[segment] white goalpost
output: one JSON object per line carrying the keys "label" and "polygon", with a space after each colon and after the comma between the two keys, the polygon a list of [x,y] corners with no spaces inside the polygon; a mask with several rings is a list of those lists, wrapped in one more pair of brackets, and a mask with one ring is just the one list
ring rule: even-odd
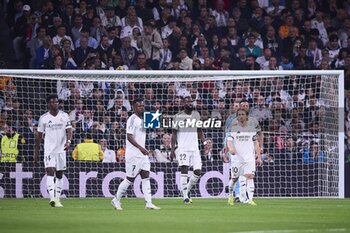
{"label": "white goalpost", "polygon": [[[208,146],[200,145],[201,154],[203,159],[203,173],[198,185],[193,190],[193,196],[221,198],[227,196],[226,190],[229,179],[229,165],[226,159],[224,150],[225,126],[229,117],[233,117],[240,100],[247,99],[250,104],[250,116],[257,118],[264,134],[263,166],[257,168],[256,177],[256,197],[333,197],[344,198],[344,71],[319,70],[315,71],[148,71],[58,70],[0,70],[0,137],[5,136],[8,129],[12,129],[12,135],[19,134],[21,138],[12,144],[17,151],[12,162],[3,162],[6,155],[3,151],[0,158],[0,198],[20,197],[47,197],[44,164],[33,162],[34,148],[34,138],[39,117],[47,111],[46,96],[50,94],[58,94],[61,109],[69,114],[74,128],[72,147],[67,152],[68,167],[64,177],[64,197],[111,197],[116,191],[119,184],[125,176],[124,160],[126,119],[132,112],[132,101],[137,98],[144,99],[146,112],[160,112],[163,119],[170,118],[182,109],[181,99],[185,96],[192,96],[194,108],[199,112],[203,121],[210,118],[222,121],[222,126],[204,129],[204,134],[213,142]],[[151,181],[153,196],[157,198],[180,196],[179,185],[180,173],[176,161],[169,158],[170,151],[167,138],[171,133],[171,128],[161,127],[147,129],[147,137],[146,144],[152,152],[151,161]],[[100,161],[77,161],[72,158],[72,151],[76,145],[82,142],[86,135],[93,135],[94,142],[107,141],[107,147],[114,152],[116,162]],[[127,195],[131,197],[141,197],[140,179],[136,179],[133,189],[129,190]]]}

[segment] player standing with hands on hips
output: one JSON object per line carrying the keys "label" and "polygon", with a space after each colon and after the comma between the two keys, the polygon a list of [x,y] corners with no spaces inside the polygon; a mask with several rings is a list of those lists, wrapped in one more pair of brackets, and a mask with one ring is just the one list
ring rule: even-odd
{"label": "player standing with hands on hips", "polygon": [[66,151],[70,146],[72,138],[72,128],[68,113],[59,110],[59,103],[57,95],[49,95],[47,100],[49,111],[41,116],[39,120],[35,144],[35,152],[34,157],[35,161],[39,161],[39,156],[40,146],[44,135],[44,161],[47,177],[47,188],[50,198],[50,206],[55,207],[63,207],[60,201],[60,198],[63,187],[63,173],[66,168]]}
{"label": "player standing with hands on hips", "polygon": [[152,203],[150,181],[149,174],[150,176],[150,168],[149,151],[145,147],[146,135],[146,131],[143,125],[144,102],[140,99],[136,99],[133,104],[134,114],[130,116],[127,121],[126,130],[126,140],[125,161],[126,177],[120,184],[118,188],[117,192],[115,196],[111,202],[112,206],[117,210],[122,210],[121,203],[120,201],[122,197],[126,192],[128,188],[134,181],[137,175],[140,174],[142,179],[142,190],[146,203],[145,209],[159,210],[160,208]]}
{"label": "player standing with hands on hips", "polygon": [[[202,164],[198,141],[199,137],[205,146],[207,143],[204,134],[201,128],[193,127],[189,128],[185,127],[182,128],[177,126],[173,128],[171,143],[171,157],[173,158],[176,156],[181,171],[180,186],[182,192],[184,204],[189,204],[192,202],[189,196],[190,191],[192,188],[198,181],[201,175]],[[194,119],[199,122],[200,118],[200,114],[197,111],[193,110],[193,101],[191,97],[185,97],[183,101],[184,105],[184,110],[175,115],[175,122],[185,121],[183,122],[191,121]],[[188,182],[188,174],[189,166],[193,166],[193,173]],[[175,145],[177,141],[177,150]]]}
{"label": "player standing with hands on hips", "polygon": [[246,191],[248,196],[247,204],[255,206],[256,204],[253,200],[255,190],[254,181],[254,177],[256,168],[256,164],[261,165],[262,164],[259,144],[256,130],[253,126],[248,124],[248,112],[244,109],[239,109],[237,112],[237,123],[232,124],[232,129],[229,136],[227,138],[227,147],[229,151],[232,155],[231,172],[231,177],[235,183],[239,177],[239,176],[243,175],[247,178],[246,185],[246,190],[241,190],[245,193]]}

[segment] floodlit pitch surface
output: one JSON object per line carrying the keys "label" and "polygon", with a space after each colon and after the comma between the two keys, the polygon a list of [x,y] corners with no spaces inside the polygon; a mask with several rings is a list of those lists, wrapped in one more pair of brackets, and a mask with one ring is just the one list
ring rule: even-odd
{"label": "floodlit pitch surface", "polygon": [[155,199],[154,203],[163,209],[157,211],[144,209],[144,199],[127,198],[122,200],[124,211],[115,211],[110,204],[110,199],[88,199],[62,199],[63,208],[53,208],[49,206],[47,199],[0,199],[0,233],[54,233],[58,232],[73,233],[94,233],[98,232],[105,233],[116,233],[120,232],[127,233],[201,233],[258,232],[267,233],[271,232],[278,233],[311,232],[350,232],[350,199],[256,199],[257,206],[249,206],[237,203],[233,206],[227,206],[227,199],[194,199],[193,205],[184,205],[180,199]]}

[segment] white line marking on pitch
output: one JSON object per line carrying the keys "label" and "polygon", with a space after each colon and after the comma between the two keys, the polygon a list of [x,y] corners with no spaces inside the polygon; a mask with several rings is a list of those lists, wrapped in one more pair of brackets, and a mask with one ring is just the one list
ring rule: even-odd
{"label": "white line marking on pitch", "polygon": [[289,233],[306,232],[304,233],[313,232],[320,232],[320,230],[322,230],[324,232],[345,232],[348,230],[345,228],[329,228],[331,229],[307,229],[301,230],[303,229],[291,230],[273,230],[255,231],[249,231],[231,232],[228,233]]}

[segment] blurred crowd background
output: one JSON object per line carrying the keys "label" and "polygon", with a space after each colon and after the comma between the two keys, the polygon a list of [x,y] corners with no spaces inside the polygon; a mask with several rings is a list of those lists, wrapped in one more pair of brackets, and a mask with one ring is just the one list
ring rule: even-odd
{"label": "blurred crowd background", "polygon": [[[324,0],[239,0],[235,1],[223,0],[42,0],[31,1],[21,0],[9,0],[0,2],[0,68],[35,69],[45,69],[134,70],[302,70],[315,69],[324,70],[337,69],[345,71],[345,136],[346,161],[350,159],[350,1]],[[214,117],[225,121],[230,115],[234,115],[240,100],[247,99],[250,103],[250,114],[258,118],[266,134],[264,157],[266,162],[310,162],[324,161],[323,150],[318,144],[322,136],[321,116],[328,104],[320,100],[320,77],[292,76],[284,78],[268,78],[260,80],[209,82],[189,82],[177,83],[167,82],[150,85],[138,83],[80,82],[59,80],[42,83],[27,83],[21,79],[2,77],[0,83],[1,135],[20,133],[23,138],[22,160],[31,160],[32,148],[38,118],[46,109],[45,94],[58,93],[62,109],[68,112],[75,127],[75,145],[89,137],[115,153],[116,161],[122,161],[125,139],[125,121],[132,111],[131,102],[136,97],[145,97],[146,110],[159,110],[165,114],[172,115],[181,109],[181,97],[191,94],[196,109],[200,112],[203,118]],[[154,153],[154,161],[170,161],[168,157],[170,131],[156,130],[147,136]],[[223,159],[222,145],[224,134],[224,129],[205,133],[213,142],[203,149],[203,159],[216,160]],[[314,152],[313,159],[308,159]]]}

